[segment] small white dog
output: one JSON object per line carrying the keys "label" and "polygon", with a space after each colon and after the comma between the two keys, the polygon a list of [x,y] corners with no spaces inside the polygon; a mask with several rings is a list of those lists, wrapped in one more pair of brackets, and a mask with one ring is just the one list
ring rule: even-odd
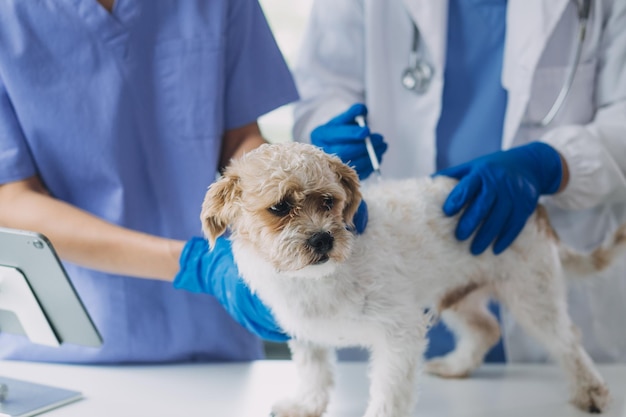
{"label": "small white dog", "polygon": [[456,181],[442,177],[383,182],[365,189],[370,218],[364,233],[357,236],[349,229],[361,199],[357,174],[338,159],[310,145],[291,143],[262,146],[229,165],[222,178],[209,188],[202,208],[203,229],[211,244],[230,226],[234,257],[244,281],[270,307],[282,328],[293,337],[289,344],[301,381],[295,397],[278,403],[272,408],[275,417],[320,417],[326,410],[333,381],[333,348],[358,345],[370,348],[370,398],[365,417],[402,417],[410,415],[415,403],[415,380],[426,344],[426,334],[431,318],[424,309],[438,312],[455,334],[458,346],[454,352],[426,364],[427,371],[446,377],[464,376],[480,365],[486,352],[500,338],[498,323],[485,306],[491,295],[503,303],[530,334],[538,338],[564,368],[572,388],[572,402],[588,412],[603,412],[609,401],[609,391],[583,347],[567,312],[565,285],[562,269],[586,272],[602,269],[626,244],[626,227],[622,227],[609,245],[586,256],[561,246],[540,206],[512,246],[499,256],[488,253],[472,257],[468,243],[455,241],[453,231],[458,219],[444,216],[442,203]]}

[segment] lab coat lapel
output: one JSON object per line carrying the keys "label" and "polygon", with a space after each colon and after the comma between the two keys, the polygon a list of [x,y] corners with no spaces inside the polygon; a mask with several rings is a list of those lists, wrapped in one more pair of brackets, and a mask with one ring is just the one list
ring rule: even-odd
{"label": "lab coat lapel", "polygon": [[532,81],[535,70],[547,43],[556,25],[563,14],[569,0],[508,0],[506,28],[506,38],[503,62],[502,82],[504,87],[508,90],[508,101],[503,134],[503,148],[509,148],[519,127],[528,103]]}
{"label": "lab coat lapel", "polygon": [[446,40],[448,13],[448,0],[402,0],[411,18],[416,24],[420,32],[421,40],[425,45],[434,65],[435,69],[440,71],[442,77],[445,60],[446,48]]}

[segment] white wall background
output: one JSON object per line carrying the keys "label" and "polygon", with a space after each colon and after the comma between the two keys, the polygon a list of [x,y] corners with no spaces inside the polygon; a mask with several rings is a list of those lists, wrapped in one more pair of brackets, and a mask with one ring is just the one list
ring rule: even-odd
{"label": "white wall background", "polygon": [[[295,61],[313,0],[259,0],[278,44],[290,68]],[[292,140],[291,129],[293,123],[292,104],[277,109],[259,119],[260,128],[266,138],[272,142],[280,142]]]}

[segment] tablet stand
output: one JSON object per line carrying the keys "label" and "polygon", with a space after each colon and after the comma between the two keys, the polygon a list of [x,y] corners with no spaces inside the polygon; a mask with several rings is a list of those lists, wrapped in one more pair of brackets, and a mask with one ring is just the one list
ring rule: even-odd
{"label": "tablet stand", "polygon": [[[58,347],[60,342],[40,306],[25,277],[18,269],[0,265],[0,310],[10,311],[15,316],[22,331],[32,342],[49,346]],[[24,381],[0,377],[0,417],[29,417],[82,398],[81,394],[77,392]]]}
{"label": "tablet stand", "polygon": [[50,325],[40,306],[25,277],[18,269],[0,265],[0,310],[8,310],[14,313],[22,329],[28,338],[34,343],[55,347],[59,346],[60,342]]}

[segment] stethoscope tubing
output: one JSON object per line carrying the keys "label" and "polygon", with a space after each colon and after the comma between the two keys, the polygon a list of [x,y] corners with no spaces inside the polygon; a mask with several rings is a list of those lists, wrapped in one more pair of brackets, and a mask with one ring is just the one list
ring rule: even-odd
{"label": "stethoscope tubing", "polygon": [[579,20],[578,25],[578,40],[573,59],[571,64],[568,69],[564,82],[555,101],[544,117],[538,121],[526,121],[521,124],[525,127],[534,127],[543,128],[548,126],[554,119],[563,106],[567,97],[571,90],[579,65],[586,33],[590,8],[590,0],[584,0],[582,6],[577,2],[579,8],[578,13]]}
{"label": "stethoscope tubing", "polygon": [[[565,80],[553,104],[546,114],[541,120],[521,122],[523,127],[537,127],[542,128],[547,126],[552,123],[558,113],[562,108],[571,90],[580,61],[584,42],[586,35],[591,6],[591,0],[576,0],[578,19],[578,41],[571,64],[569,65]],[[430,86],[434,72],[432,66],[424,59],[420,57],[418,52],[420,40],[420,34],[416,24],[412,21],[413,29],[413,37],[411,50],[409,56],[409,66],[403,71],[401,81],[405,88],[418,94],[424,94]]]}

